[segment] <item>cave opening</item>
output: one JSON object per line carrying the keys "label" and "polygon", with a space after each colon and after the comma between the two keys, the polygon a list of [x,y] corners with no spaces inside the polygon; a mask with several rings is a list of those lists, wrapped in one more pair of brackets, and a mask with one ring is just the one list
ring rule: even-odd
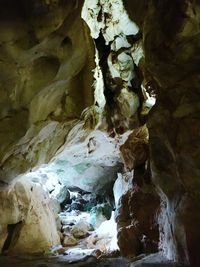
{"label": "cave opening", "polygon": [[18,0],[1,0],[0,5],[0,253],[0,266],[23,267],[38,266],[57,267],[64,265],[93,267],[94,266],[132,267],[139,266],[200,266],[199,241],[200,237],[199,192],[199,135],[200,131],[199,118],[199,5],[198,1],[96,0]]}
{"label": "cave opening", "polygon": [[[17,120],[19,129],[16,134],[10,130],[8,134],[9,139],[5,145],[8,151],[2,152],[1,177],[7,177],[8,192],[1,191],[4,199],[10,200],[7,208],[11,214],[3,224],[1,253],[6,254],[43,254],[50,250],[53,255],[64,255],[70,258],[88,255],[98,257],[104,254],[119,256],[119,248],[124,256],[128,256],[132,253],[137,255],[148,251],[149,247],[145,250],[147,236],[145,226],[137,235],[136,241],[131,238],[125,242],[132,244],[129,252],[124,249],[124,234],[132,236],[131,213],[136,212],[131,210],[128,203],[132,201],[131,188],[150,183],[148,155],[148,132],[145,122],[146,115],[155,103],[148,92],[141,88],[143,77],[138,64],[143,55],[141,43],[142,35],[136,24],[129,19],[121,1],[105,6],[100,11],[98,5],[91,10],[89,1],[75,7],[65,1],[31,1],[29,6],[26,1],[20,1],[19,8],[3,1],[7,21],[12,17],[19,24],[9,23],[8,33],[0,39],[3,49],[8,55],[11,61],[9,92],[4,96],[6,104],[18,111],[12,116],[6,109],[5,125]],[[93,88],[93,95],[87,97],[94,100],[94,104],[86,101],[88,106],[84,109],[83,98],[80,106],[75,101],[81,97],[75,93],[80,91],[80,81],[86,84],[86,90]],[[22,107],[27,113],[27,117],[15,117]],[[16,29],[17,25],[23,25],[22,35],[18,36]],[[70,121],[65,121],[67,117],[61,114],[70,113]],[[96,32],[95,23],[99,23],[99,31]],[[17,152],[12,152],[12,144],[17,148]],[[63,11],[66,6],[69,10],[65,15]],[[128,198],[121,199],[127,193]],[[23,23],[28,20],[27,26]],[[79,30],[78,35],[74,29]],[[82,114],[78,120],[78,114]]]}

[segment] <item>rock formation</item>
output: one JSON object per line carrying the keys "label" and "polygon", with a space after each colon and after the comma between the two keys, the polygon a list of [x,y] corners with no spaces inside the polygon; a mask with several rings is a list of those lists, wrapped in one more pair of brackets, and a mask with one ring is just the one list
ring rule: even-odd
{"label": "rock formation", "polygon": [[[77,245],[77,240],[67,231],[68,223],[61,225],[57,215],[63,209],[83,211],[88,203],[86,194],[90,194],[91,205],[87,211],[95,211],[107,201],[115,214],[119,250],[122,256],[134,257],[159,251],[167,259],[196,267],[200,266],[199,242],[200,238],[199,224],[200,220],[200,185],[199,181],[200,151],[199,89],[200,9],[200,2],[192,0],[139,0],[21,0],[16,2],[11,0],[2,0],[0,11],[0,168],[0,251],[5,254],[46,253],[53,245],[60,245],[60,240],[66,245]],[[93,246],[96,241],[103,250],[109,250],[106,234],[99,233],[99,240],[92,235],[87,240]],[[64,249],[58,246],[56,252],[65,253]],[[111,221],[102,223],[108,225],[115,220],[113,215]],[[68,221],[69,212],[63,218]],[[84,237],[88,235],[88,231],[84,231]],[[96,201],[100,195],[101,202]]]}
{"label": "rock formation", "polygon": [[138,25],[143,35],[143,43],[145,58],[145,68],[144,70],[146,81],[156,94],[156,103],[151,112],[148,120],[151,168],[153,181],[158,189],[162,202],[162,209],[159,220],[160,226],[161,246],[164,252],[169,258],[183,262],[190,262],[191,266],[199,266],[200,262],[199,251],[199,241],[200,234],[198,225],[200,221],[199,212],[199,153],[200,149],[199,142],[199,130],[200,126],[198,105],[199,101],[199,66],[198,62],[199,38],[199,1],[193,1],[143,1],[137,2],[125,0],[124,3],[131,17]]}

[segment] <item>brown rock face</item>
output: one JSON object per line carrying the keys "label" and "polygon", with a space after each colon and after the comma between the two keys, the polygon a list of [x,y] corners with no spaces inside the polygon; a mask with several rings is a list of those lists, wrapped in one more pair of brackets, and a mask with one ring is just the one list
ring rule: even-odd
{"label": "brown rock face", "polygon": [[183,262],[189,263],[194,267],[200,266],[200,256],[199,252],[200,248],[200,227],[199,229],[200,219],[199,211],[200,209],[200,174],[199,170],[200,162],[200,111],[199,107],[200,91],[199,83],[200,79],[199,70],[199,53],[200,43],[199,26],[200,18],[199,14],[200,10],[200,6],[199,1],[141,1],[140,5],[136,5],[139,1],[129,1],[125,0],[126,7],[130,14],[132,19],[137,22],[143,35],[145,58],[145,68],[151,78],[152,83],[157,96],[157,101],[149,117],[148,123],[150,143],[151,163],[152,174],[154,183],[160,191],[160,195],[163,203],[163,207],[160,219],[161,241],[161,245],[165,253],[169,258]]}
{"label": "brown rock face", "polygon": [[119,209],[119,214],[117,218],[118,228],[118,243],[120,251],[123,256],[136,256],[142,253],[153,253],[158,251],[159,235],[159,230],[158,225],[156,221],[156,216],[158,213],[159,204],[160,204],[159,198],[154,189],[153,186],[144,186],[141,188],[135,186],[134,189],[129,190],[127,194],[123,195],[121,201],[121,206]]}
{"label": "brown rock face", "polygon": [[120,147],[121,155],[123,159],[125,168],[130,171],[131,170],[141,166],[142,165],[147,161],[148,157],[148,130],[145,125],[136,129],[129,135],[129,136],[126,142]]}

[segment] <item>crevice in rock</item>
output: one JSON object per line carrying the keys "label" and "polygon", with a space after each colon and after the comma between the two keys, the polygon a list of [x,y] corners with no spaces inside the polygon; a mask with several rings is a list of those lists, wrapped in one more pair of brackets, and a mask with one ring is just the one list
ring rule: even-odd
{"label": "crevice in rock", "polygon": [[20,232],[23,225],[23,222],[21,221],[15,224],[8,224],[7,227],[7,237],[3,245],[1,253],[4,254],[5,254],[9,253],[9,249],[12,248],[19,237]]}

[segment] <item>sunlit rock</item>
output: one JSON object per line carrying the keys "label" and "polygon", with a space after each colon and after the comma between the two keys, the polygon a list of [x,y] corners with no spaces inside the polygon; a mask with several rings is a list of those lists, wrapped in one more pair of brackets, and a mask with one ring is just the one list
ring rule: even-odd
{"label": "sunlit rock", "polygon": [[87,240],[88,246],[90,248],[96,248],[103,252],[109,252],[113,251],[118,250],[117,239],[117,226],[114,217],[114,212],[113,212],[111,217],[110,220],[103,222]]}
{"label": "sunlit rock", "polygon": [[90,216],[88,220],[89,223],[95,227],[93,228],[98,228],[103,222],[110,219],[111,217],[112,212],[112,208],[109,204],[105,203],[101,204],[99,204],[91,208],[90,212]]}
{"label": "sunlit rock", "polygon": [[[91,35],[95,39],[97,39],[96,48],[102,51],[102,47],[99,47],[98,40],[102,35],[105,41],[105,45],[110,46],[110,53],[106,56],[101,56],[99,60],[99,55],[96,51],[96,63],[95,74],[94,76],[96,81],[94,84],[95,91],[96,96],[107,90],[111,90],[114,95],[113,100],[117,109],[113,109],[111,117],[113,117],[112,122],[114,125],[119,124],[115,118],[117,115],[121,116],[121,120],[128,120],[122,127],[127,129],[131,119],[136,113],[139,106],[139,98],[136,93],[132,92],[135,90],[129,90],[132,86],[132,82],[135,77],[135,73],[134,64],[138,65],[139,62],[143,54],[141,46],[134,45],[128,40],[128,36],[135,36],[139,31],[137,25],[132,21],[129,18],[121,0],[109,1],[95,1],[85,0],[82,11],[82,17],[89,26]],[[105,99],[105,97],[101,97],[97,103]],[[130,99],[125,98],[128,93],[130,95]],[[123,108],[124,104],[126,105],[126,113]],[[106,64],[109,66],[106,74]],[[119,98],[118,95],[121,90]],[[107,78],[110,81],[106,81]],[[106,87],[112,87],[109,89]],[[119,84],[116,83],[117,80]],[[105,106],[104,102],[103,106]]]}
{"label": "sunlit rock", "polygon": [[1,231],[0,238],[1,250],[3,253],[16,254],[27,254],[40,253],[42,254],[49,251],[50,247],[60,243],[60,239],[57,231],[55,219],[52,209],[51,203],[49,198],[40,185],[32,182],[26,179],[17,179],[8,189],[0,192],[1,204],[0,203],[1,223],[0,221]]}
{"label": "sunlit rock", "polygon": [[[63,147],[61,152],[57,155],[51,163],[38,169],[35,173],[41,177],[46,176],[48,181],[48,176],[51,180],[51,175],[56,175],[56,177],[62,185],[68,188],[72,188],[76,187],[89,192],[93,192],[105,194],[112,191],[112,185],[115,179],[117,174],[122,167],[121,159],[120,158],[118,149],[115,140],[111,138],[105,133],[98,131],[94,131],[83,141],[72,144],[68,143]],[[75,134],[79,135],[79,132]]]}
{"label": "sunlit rock", "polygon": [[101,0],[99,4],[97,0],[94,1],[92,0],[86,0],[83,7],[82,12],[82,16],[85,21],[87,21],[91,31],[91,35],[94,39],[98,38],[100,31],[102,30],[106,43],[113,41],[115,36],[120,34],[129,35],[138,33],[138,28],[129,18],[125,9],[124,10],[123,2],[120,0],[109,1]]}
{"label": "sunlit rock", "polygon": [[[2,130],[0,134],[0,179],[12,180],[19,174],[23,173],[37,165],[48,162],[64,142],[67,134],[65,126],[68,121],[79,118],[85,108],[93,104],[94,99],[92,86],[93,82],[92,70],[95,66],[94,55],[94,46],[87,27],[81,17],[82,3],[75,1],[42,1],[36,0],[27,5],[24,0],[19,5],[8,2],[2,3],[0,26],[2,33],[0,39],[1,50],[0,55],[1,59],[0,66],[1,71],[0,84],[0,94],[1,98],[0,105],[0,126]],[[54,136],[53,141],[51,135]]]}
{"label": "sunlit rock", "polygon": [[132,173],[128,173],[124,174],[118,173],[118,176],[114,184],[113,188],[113,192],[115,201],[115,206],[117,210],[120,204],[120,199],[124,193],[125,194],[132,186],[132,180],[131,182]]}
{"label": "sunlit rock", "polygon": [[149,134],[146,125],[143,126],[136,129],[129,135],[127,140],[126,141],[120,148],[121,153],[124,163],[126,169],[129,170],[135,169],[137,167],[145,163],[148,158],[148,142]]}
{"label": "sunlit rock", "polygon": [[81,220],[73,226],[71,230],[71,232],[75,238],[82,238],[87,236],[88,234],[88,232],[91,228],[90,224],[86,223],[88,222],[82,221]]}

